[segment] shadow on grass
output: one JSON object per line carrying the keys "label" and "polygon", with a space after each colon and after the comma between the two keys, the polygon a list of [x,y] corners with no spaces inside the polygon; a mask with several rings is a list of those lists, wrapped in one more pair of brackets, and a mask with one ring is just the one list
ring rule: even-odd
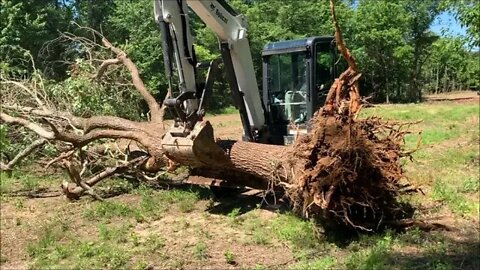
{"label": "shadow on grass", "polygon": [[396,268],[401,269],[480,269],[480,244],[478,240],[460,241],[445,237],[441,243],[432,243],[420,246],[426,250],[421,252],[417,252],[413,251],[409,252],[407,248],[404,252],[391,252],[389,255],[392,259]]}
{"label": "shadow on grass", "polygon": [[223,215],[227,215],[236,209],[240,215],[244,214],[258,208],[282,213],[288,211],[289,208],[287,204],[281,199],[283,195],[279,193],[275,194],[266,194],[265,196],[263,191],[247,189],[233,189],[212,187],[211,189],[215,197],[216,204],[208,209],[208,213]]}

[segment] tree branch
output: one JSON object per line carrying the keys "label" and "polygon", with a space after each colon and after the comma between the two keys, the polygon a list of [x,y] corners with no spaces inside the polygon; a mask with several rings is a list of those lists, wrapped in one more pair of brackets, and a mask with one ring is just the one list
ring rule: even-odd
{"label": "tree branch", "polygon": [[2,112],[1,114],[0,112],[0,120],[1,120],[7,123],[12,124],[21,125],[29,129],[45,139],[52,140],[56,138],[54,132],[46,130],[46,129],[39,125],[22,118],[17,117],[13,117]]}
{"label": "tree branch", "polygon": [[37,93],[34,92],[30,89],[21,83],[19,82],[7,80],[3,82],[0,83],[3,84],[12,84],[22,89],[30,95],[36,102],[41,108],[46,109],[45,103],[38,97]]}
{"label": "tree branch", "polygon": [[[107,168],[103,171],[99,173],[83,183],[90,188],[98,183],[104,179],[112,176],[117,173],[121,170],[129,167],[136,164],[142,164],[149,156],[142,156],[131,160],[125,163],[112,167]],[[68,198],[78,198],[85,188],[81,186],[73,187],[67,183],[63,183],[62,186],[63,191]]]}
{"label": "tree branch", "polygon": [[64,163],[65,167],[66,167],[70,177],[72,181],[76,183],[78,186],[82,188],[82,191],[87,191],[91,196],[97,200],[103,201],[103,198],[102,198],[95,193],[92,188],[83,181],[82,180],[77,169],[76,169],[74,165],[71,164],[71,162],[65,160]]}
{"label": "tree branch", "polygon": [[161,115],[160,111],[161,107],[157,102],[154,97],[150,94],[143,82],[140,76],[138,69],[134,63],[128,58],[126,53],[120,49],[113,46],[106,38],[102,37],[102,44],[113,52],[117,54],[117,59],[127,67],[131,74],[133,83],[138,92],[140,93],[146,102],[151,112],[152,118],[152,122],[158,123],[163,121],[162,113]]}
{"label": "tree branch", "polygon": [[47,140],[43,138],[36,140],[33,142],[27,147],[16,155],[11,161],[6,164],[0,162],[0,171],[8,171],[12,170],[13,167],[24,158],[30,154],[37,148],[43,145],[47,142]]}
{"label": "tree branch", "polygon": [[23,106],[13,105],[3,105],[3,108],[26,114],[33,115],[40,117],[58,118],[66,120],[74,127],[78,129],[82,129],[85,133],[98,128],[107,128],[119,130],[139,130],[139,123],[137,122],[126,119],[120,117],[110,116],[95,116],[88,118],[74,116],[69,113],[56,111],[46,110],[40,110],[35,108]]}
{"label": "tree branch", "polygon": [[117,58],[113,59],[108,59],[103,61],[98,70],[96,76],[95,74],[94,79],[99,80],[103,75],[106,70],[107,70],[108,66],[113,65],[120,64],[121,62],[121,60]]}

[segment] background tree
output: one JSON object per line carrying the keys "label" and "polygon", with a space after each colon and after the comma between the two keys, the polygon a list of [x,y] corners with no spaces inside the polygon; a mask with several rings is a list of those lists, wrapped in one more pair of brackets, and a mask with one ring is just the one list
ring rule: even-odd
{"label": "background tree", "polygon": [[394,1],[363,0],[359,2],[352,21],[356,23],[352,35],[352,41],[353,53],[358,59],[359,65],[359,69],[363,71],[363,88],[373,93],[376,100],[397,101],[402,100],[405,93],[405,87],[403,83],[409,78],[409,67],[412,60],[411,57],[413,50],[412,46],[407,41],[407,36],[409,32],[409,25],[411,17],[401,2]]}
{"label": "background tree", "polygon": [[[447,80],[446,86],[452,84],[454,75],[456,87],[441,88],[440,91],[462,87],[478,88],[478,79],[474,76],[478,68],[478,55],[467,46],[479,45],[479,34],[480,7],[478,1],[468,0],[457,1],[449,0],[404,0],[398,1],[376,0],[349,0],[338,2],[337,10],[346,40],[356,57],[363,74],[361,81],[363,95],[373,94],[375,101],[401,102],[421,100],[422,94],[432,91],[432,82],[436,82],[434,67],[438,65],[439,57],[451,65],[444,78],[445,71],[439,71],[439,80]],[[73,84],[78,86],[86,81],[76,82],[69,72],[80,65],[85,53],[73,42],[48,42],[58,37],[60,32],[71,32],[78,36],[89,36],[78,25],[87,26],[102,32],[113,44],[125,50],[138,66],[148,87],[159,100],[165,95],[166,81],[163,69],[160,32],[154,22],[151,0],[103,0],[99,1],[85,0],[60,1],[56,0],[33,0],[28,3],[18,0],[1,0],[0,5],[0,29],[0,72],[6,76],[32,76],[30,55],[48,83],[46,87],[59,89],[58,85]],[[249,25],[249,37],[258,83],[261,83],[261,50],[267,42],[321,35],[333,35],[333,30],[329,17],[328,0],[301,0],[293,1],[271,0],[229,0],[233,7],[248,17]],[[440,56],[440,47],[448,41],[435,41],[440,37],[430,31],[432,23],[444,10],[454,14],[467,31],[466,39],[459,39],[453,54]],[[200,61],[208,61],[220,57],[216,36],[190,11],[197,55]],[[232,104],[227,85],[222,74],[215,83],[210,109],[217,110]],[[461,61],[466,69],[452,63]],[[200,80],[205,73],[199,72]]]}
{"label": "background tree", "polygon": [[59,33],[69,30],[69,23],[73,18],[73,11],[70,6],[62,4],[62,1],[50,0],[35,0],[27,2],[20,0],[2,0],[0,3],[0,27],[1,31],[0,42],[0,63],[1,73],[5,72],[18,75],[24,75],[31,71],[30,61],[29,57],[32,56],[37,65],[42,69],[52,78],[60,78],[64,75],[65,65],[59,61],[62,54],[66,51],[64,47],[49,48],[45,54],[41,55],[40,50],[46,42],[57,37]]}

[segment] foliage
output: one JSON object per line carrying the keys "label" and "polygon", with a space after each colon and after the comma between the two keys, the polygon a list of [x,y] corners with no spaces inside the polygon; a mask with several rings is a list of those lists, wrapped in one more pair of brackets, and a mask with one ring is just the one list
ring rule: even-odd
{"label": "foliage", "polygon": [[472,46],[480,47],[480,3],[475,0],[446,0],[444,4],[448,8],[455,13],[457,19],[459,20],[463,27],[465,27],[468,35],[469,40]]}
{"label": "foliage", "polygon": [[365,86],[372,89],[377,99],[387,99],[391,96],[401,95],[403,84],[408,78],[408,66],[410,65],[413,48],[407,41],[406,37],[410,16],[404,7],[401,2],[364,0],[360,2],[355,15],[354,20],[357,24],[353,37],[354,42],[353,52],[358,60],[360,70],[362,70],[364,75]]}
{"label": "foliage", "polygon": [[0,27],[1,31],[0,42],[0,69],[2,73],[7,72],[11,74],[21,75],[32,71],[24,52],[26,49],[33,56],[35,61],[41,64],[42,68],[49,68],[50,74],[54,77],[61,75],[65,65],[57,62],[65,48],[60,46],[54,50],[49,50],[48,54],[40,55],[40,50],[45,42],[53,39],[58,35],[58,31],[67,31],[69,28],[69,23],[73,18],[73,9],[60,1],[52,0],[38,0],[26,2],[21,0],[2,0],[0,3]]}
{"label": "foliage", "polygon": [[[116,73],[118,81],[112,80],[101,84],[89,81],[86,72],[91,72],[84,49],[79,51],[77,43],[47,42],[58,37],[59,32],[69,31],[86,38],[89,31],[72,26],[71,22],[101,31],[112,42],[126,51],[138,66],[148,87],[160,102],[166,94],[167,82],[163,69],[160,31],[155,24],[150,0],[105,0],[101,1],[85,0],[60,1],[52,0],[35,0],[28,4],[20,0],[2,0],[0,6],[0,73],[9,77],[30,77],[34,71],[28,62],[30,54],[47,81],[47,88],[56,95],[64,97],[73,104],[73,112],[89,114],[99,113],[116,114],[138,118],[142,112],[132,101],[120,108],[115,105],[137,98],[117,85],[111,85],[126,78],[124,73]],[[363,74],[362,87],[365,95],[372,93],[376,101],[419,101],[423,93],[479,87],[478,73],[480,69],[479,53],[470,51],[465,45],[469,42],[473,45],[479,45],[480,7],[478,1],[428,0],[423,1],[409,0],[394,1],[382,0],[359,0],[355,1],[336,1],[338,17],[347,43],[357,59]],[[229,0],[230,5],[248,17],[249,22],[248,33],[258,83],[261,84],[262,68],[261,50],[266,43],[274,41],[333,34],[328,0],[301,0],[293,1],[271,0]],[[195,14],[190,13],[195,41],[196,54],[200,61],[208,61],[220,57],[216,37]],[[443,11],[452,11],[467,30],[467,38],[440,37],[429,31],[432,22]],[[208,105],[210,110],[219,110],[232,105],[225,74],[220,74],[214,86],[212,98]],[[205,71],[198,71],[200,81],[205,75]],[[81,73],[72,73],[73,69],[79,69]]]}
{"label": "foliage", "polygon": [[95,115],[113,115],[138,120],[142,115],[143,111],[140,102],[139,104],[140,97],[130,84],[128,77],[123,69],[115,69],[111,72],[107,74],[100,80],[92,80],[95,73],[95,66],[89,61],[79,58],[71,64],[70,69],[67,73],[69,77],[61,82],[48,84],[46,91],[49,97],[55,104],[57,108],[63,111],[69,111],[78,116],[87,117]]}

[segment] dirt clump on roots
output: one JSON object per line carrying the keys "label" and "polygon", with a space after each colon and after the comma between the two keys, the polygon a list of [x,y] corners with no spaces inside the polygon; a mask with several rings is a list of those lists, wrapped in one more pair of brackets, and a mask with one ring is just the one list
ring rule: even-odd
{"label": "dirt clump on roots", "polygon": [[326,228],[343,226],[368,231],[375,231],[388,222],[408,217],[412,212],[410,207],[398,201],[399,195],[415,191],[405,183],[400,158],[408,154],[402,151],[403,139],[405,134],[398,125],[392,125],[384,122],[378,118],[369,118],[355,121],[351,116],[329,115],[319,111],[312,120],[312,133],[301,137],[297,139],[294,146],[295,152],[290,162],[297,165],[297,172],[301,172],[301,176],[296,178],[288,193],[296,211],[307,217],[314,217]]}

